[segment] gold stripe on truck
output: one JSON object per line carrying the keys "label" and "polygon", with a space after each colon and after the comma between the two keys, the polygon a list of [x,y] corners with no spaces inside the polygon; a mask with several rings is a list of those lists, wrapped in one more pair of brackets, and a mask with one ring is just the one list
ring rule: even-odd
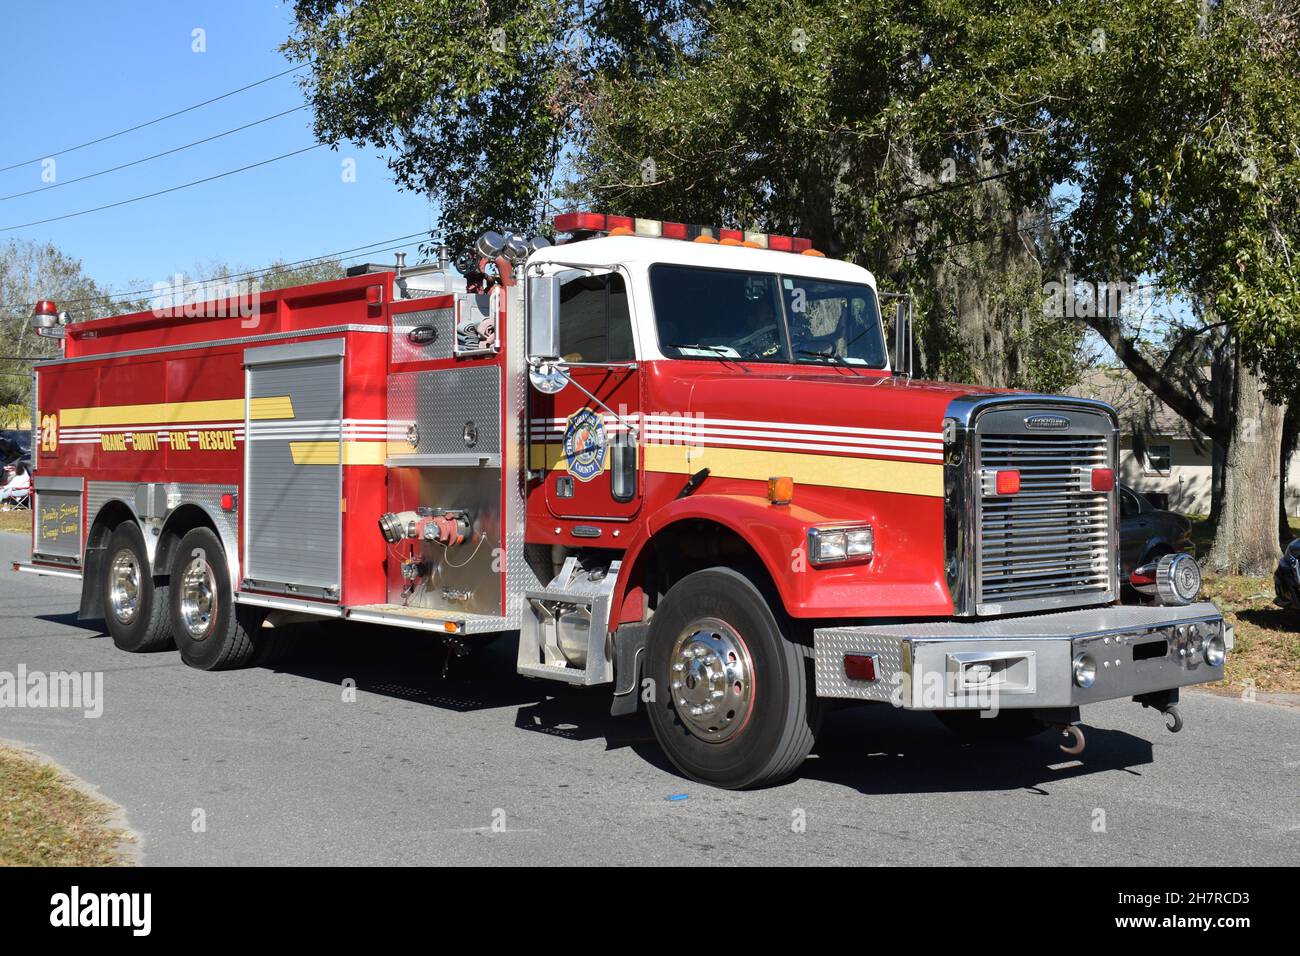
{"label": "gold stripe on truck", "polygon": [[[944,496],[943,465],[857,457],[746,449],[673,445],[648,445],[641,449],[647,472],[688,475],[708,467],[711,476],[762,481],[775,476],[789,476],[798,484],[898,493],[940,498]],[[561,469],[566,466],[562,445],[557,443],[531,444],[530,464],[533,469]]]}
{"label": "gold stripe on truck", "polygon": [[[243,398],[232,399],[106,406],[64,409],[60,414],[61,427],[95,427],[139,425],[166,425],[183,423],[244,420],[245,403]],[[290,419],[295,415],[289,395],[250,399],[248,409],[251,420]]]}

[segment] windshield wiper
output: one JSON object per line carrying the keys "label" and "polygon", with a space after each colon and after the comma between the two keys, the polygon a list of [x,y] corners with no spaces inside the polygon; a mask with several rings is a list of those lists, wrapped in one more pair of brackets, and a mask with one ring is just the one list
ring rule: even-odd
{"label": "windshield wiper", "polygon": [[666,343],[668,347],[676,349],[679,351],[690,350],[695,350],[710,351],[722,357],[729,358],[736,358],[737,356],[730,354],[732,350],[720,346],[697,343]]}
{"label": "windshield wiper", "polygon": [[802,349],[796,349],[795,353],[799,355],[819,358],[831,361],[851,370],[853,369],[853,365],[847,361],[844,357],[833,351],[824,352]]}

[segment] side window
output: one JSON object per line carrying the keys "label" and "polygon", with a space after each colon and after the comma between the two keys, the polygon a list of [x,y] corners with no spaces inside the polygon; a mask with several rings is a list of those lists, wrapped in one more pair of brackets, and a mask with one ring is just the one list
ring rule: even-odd
{"label": "side window", "polygon": [[616,362],[633,360],[634,354],[628,298],[623,277],[616,273],[600,276],[584,276],[565,283],[561,291],[560,353],[567,362]]}

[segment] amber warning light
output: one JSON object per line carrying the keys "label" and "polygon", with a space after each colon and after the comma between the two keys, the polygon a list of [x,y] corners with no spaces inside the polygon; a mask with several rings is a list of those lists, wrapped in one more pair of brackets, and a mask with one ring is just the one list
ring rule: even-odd
{"label": "amber warning light", "polygon": [[738,246],[817,256],[823,255],[812,248],[811,239],[733,229],[590,212],[570,212],[554,217],[553,224],[556,232],[572,234],[583,233],[675,239],[703,243]]}

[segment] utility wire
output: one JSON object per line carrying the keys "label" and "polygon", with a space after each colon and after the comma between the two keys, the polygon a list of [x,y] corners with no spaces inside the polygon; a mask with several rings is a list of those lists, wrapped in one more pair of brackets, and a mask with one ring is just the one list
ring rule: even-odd
{"label": "utility wire", "polygon": [[138,165],[216,140],[307,108],[306,103],[299,106],[184,145],[133,161],[71,179],[0,197],[1,202],[46,191],[67,185],[83,181]]}
{"label": "utility wire", "polygon": [[[40,362],[59,358],[59,352],[45,355],[25,356],[0,356],[0,362]],[[400,249],[407,248],[418,243],[410,242],[404,244],[373,250],[361,255],[366,256],[380,252],[394,251]],[[31,372],[0,372],[0,374],[19,375],[27,378]],[[314,260],[302,260],[306,262],[318,261]],[[341,264],[350,260],[340,260]],[[415,235],[425,235],[423,232]],[[275,270],[267,270],[270,272]]]}
{"label": "utility wire", "polygon": [[[262,276],[293,269],[294,267],[322,261],[334,260],[347,261],[342,258],[354,252],[369,255],[408,247],[417,243],[405,241],[427,236],[428,232],[417,232],[329,253],[325,253],[291,262],[278,264],[221,277],[221,281]],[[159,290],[150,287],[99,296],[62,300],[59,305],[73,305],[159,294]],[[12,303],[2,308],[16,312],[31,310],[34,302],[22,303]],[[373,248],[379,246],[386,248]]]}
{"label": "utility wire", "polygon": [[1,167],[0,172],[5,172],[28,164],[40,162],[46,159],[80,150],[153,125],[211,104],[272,81],[286,75],[302,70],[307,64],[297,66],[195,104],[134,126],[105,135],[92,140],[58,150],[47,152],[28,160]]}
{"label": "utility wire", "polygon": [[262,161],[186,183],[138,196],[67,214],[24,223],[0,227],[0,232],[8,232],[78,217],[178,191],[263,166],[319,148],[325,144],[318,143]]}

